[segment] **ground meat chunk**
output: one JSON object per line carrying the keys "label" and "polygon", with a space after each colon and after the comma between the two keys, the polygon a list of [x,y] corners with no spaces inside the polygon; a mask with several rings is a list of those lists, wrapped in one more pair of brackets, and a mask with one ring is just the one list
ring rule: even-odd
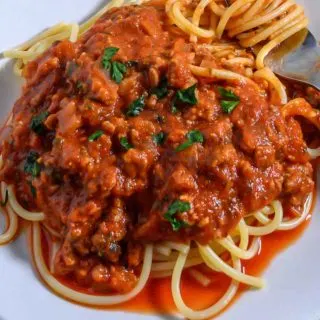
{"label": "ground meat chunk", "polygon": [[273,146],[258,146],[255,150],[255,163],[258,168],[266,168],[272,165],[275,161],[275,150]]}
{"label": "ground meat chunk", "polygon": [[120,242],[126,234],[128,221],[128,216],[125,210],[123,201],[119,199],[115,199],[111,209],[106,213],[106,217],[104,219],[99,225],[98,229],[92,237],[91,239],[92,243],[92,251],[97,252],[99,256],[100,256],[107,261],[114,262],[118,262],[120,257],[122,253]]}
{"label": "ground meat chunk", "polygon": [[294,208],[299,212],[301,209],[308,194],[312,192],[314,188],[314,183],[312,179],[313,169],[310,163],[305,164],[307,165],[294,164],[288,165],[285,169],[284,182],[284,186],[283,191],[285,195],[287,195],[290,205]]}
{"label": "ground meat chunk", "polygon": [[110,267],[100,264],[94,267],[91,272],[92,281],[92,285],[95,290],[102,292],[117,292],[123,294],[132,290],[137,282],[137,278],[134,273],[131,272],[120,266],[110,266]]}

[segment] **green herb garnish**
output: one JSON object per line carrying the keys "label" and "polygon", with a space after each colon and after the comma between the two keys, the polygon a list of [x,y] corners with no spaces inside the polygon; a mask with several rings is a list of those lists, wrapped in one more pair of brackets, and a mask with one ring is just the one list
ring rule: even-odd
{"label": "green herb garnish", "polygon": [[222,98],[227,99],[234,101],[240,100],[238,99],[240,98],[236,95],[230,90],[228,90],[223,87],[218,87],[218,90]]}
{"label": "green herb garnish", "polygon": [[143,111],[145,105],[144,96],[142,96],[132,102],[129,106],[126,114],[128,117],[132,117],[137,116]]}
{"label": "green herb garnish", "polygon": [[177,103],[184,103],[190,105],[190,106],[195,105],[198,103],[195,93],[196,88],[196,84],[193,85],[185,89],[179,90],[176,93],[171,104],[171,111],[172,113],[176,113],[178,112]]}
{"label": "green herb garnish", "polygon": [[223,112],[230,114],[236,107],[240,102],[240,98],[236,95],[230,90],[228,90],[222,87],[218,87],[218,90],[223,100],[220,101],[221,109],[222,107]]}
{"label": "green herb garnish", "polygon": [[37,134],[42,136],[46,129],[44,122],[48,116],[50,114],[46,111],[32,117],[30,125],[29,128]]}
{"label": "green herb garnish", "polygon": [[179,200],[174,200],[176,201],[172,202],[167,211],[164,215],[164,218],[171,223],[172,229],[175,231],[177,231],[184,227],[187,227],[188,225],[186,222],[179,220],[175,217],[175,214],[185,212],[190,210],[191,206],[189,202],[187,202]]}
{"label": "green herb garnish", "polygon": [[190,105],[194,105],[197,104],[197,99],[195,95],[196,84],[193,85],[183,90],[178,90],[176,94],[177,100]]}
{"label": "green herb garnish", "polygon": [[111,61],[112,57],[119,51],[119,48],[114,47],[110,47],[105,49],[102,59],[102,65],[104,69],[109,70],[110,70],[110,73],[112,80],[119,84],[122,80],[127,70],[127,69],[126,65],[120,62],[116,61]]}
{"label": "green herb garnish", "polygon": [[152,94],[156,95],[158,99],[161,99],[168,95],[168,81],[166,77],[165,77],[163,78],[162,78],[158,86],[158,87],[151,89],[151,94]]}
{"label": "green herb garnish", "polygon": [[110,68],[111,76],[112,80],[113,80],[118,84],[122,81],[125,73],[126,73],[127,69],[125,65],[126,64],[124,64],[120,62],[116,62],[116,61],[111,63],[111,70]]}
{"label": "green herb garnish", "polygon": [[177,152],[183,151],[195,143],[203,143],[204,141],[204,137],[202,133],[198,130],[193,130],[189,132],[186,135],[187,140],[178,146],[175,150]]}
{"label": "green herb garnish", "polygon": [[39,158],[39,154],[37,152],[31,151],[27,156],[24,166],[24,172],[33,176],[31,177],[35,177],[39,176],[41,169],[41,167],[37,160]]}
{"label": "green herb garnish", "polygon": [[167,134],[163,132],[159,132],[158,134],[154,134],[152,138],[153,138],[153,140],[157,145],[161,145],[165,142],[167,135]]}
{"label": "green herb garnish", "polygon": [[104,69],[109,69],[111,65],[111,61],[110,61],[113,56],[119,51],[119,48],[113,47],[109,47],[105,49],[104,52],[101,63]]}
{"label": "green herb garnish", "polygon": [[8,191],[6,188],[5,197],[4,201],[1,201],[0,204],[2,207],[5,207],[8,201]]}
{"label": "green herb garnish", "polygon": [[129,143],[127,138],[125,137],[121,137],[120,139],[120,143],[122,147],[126,150],[128,150],[134,147]]}
{"label": "green herb garnish", "polygon": [[223,111],[226,113],[230,114],[236,107],[240,102],[241,101],[231,101],[221,100],[220,103],[221,106]]}
{"label": "green herb garnish", "polygon": [[104,133],[102,130],[98,130],[96,131],[88,137],[88,139],[91,143],[92,142],[96,140],[101,137]]}

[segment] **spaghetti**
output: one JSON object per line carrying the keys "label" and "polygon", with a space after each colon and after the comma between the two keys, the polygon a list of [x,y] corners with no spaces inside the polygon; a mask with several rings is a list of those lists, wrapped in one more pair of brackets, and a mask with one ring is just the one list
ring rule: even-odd
{"label": "spaghetti", "polygon": [[[223,0],[203,0],[193,3],[177,0],[147,3],[137,6],[124,5],[122,1],[114,0],[82,25],[60,23],[12,50],[6,51],[5,56],[16,60],[14,71],[27,79],[22,99],[17,101],[10,124],[12,142],[3,141],[1,161],[1,199],[8,221],[7,229],[0,237],[0,245],[9,242],[16,236],[19,217],[32,223],[32,251],[35,265],[43,281],[57,294],[70,300],[87,305],[104,306],[118,304],[131,299],[141,292],[150,278],[171,277],[171,288],[173,299],[180,313],[190,319],[207,319],[221,312],[235,297],[240,283],[258,288],[264,287],[264,279],[244,274],[241,261],[254,259],[260,248],[262,237],[280,231],[291,230],[304,222],[310,211],[313,187],[310,159],[319,157],[319,150],[307,148],[300,125],[293,117],[302,116],[320,130],[320,113],[301,97],[291,100],[285,87],[272,71],[264,65],[264,58],[281,42],[306,27],[308,23],[302,7],[291,0],[235,0],[228,7]],[[210,276],[196,268],[205,265],[212,273],[223,273],[232,280],[224,295],[210,307],[203,310],[195,310],[185,304],[180,290],[182,273],[187,271],[200,285],[207,286],[211,283]],[[59,281],[54,275],[71,275],[81,284],[89,282],[93,290],[118,294],[97,295],[77,291]],[[52,243],[49,263],[44,259],[42,247],[42,232],[46,233]],[[256,46],[257,55],[246,48]],[[36,116],[31,108],[40,109]],[[13,180],[14,172],[19,178]]]}

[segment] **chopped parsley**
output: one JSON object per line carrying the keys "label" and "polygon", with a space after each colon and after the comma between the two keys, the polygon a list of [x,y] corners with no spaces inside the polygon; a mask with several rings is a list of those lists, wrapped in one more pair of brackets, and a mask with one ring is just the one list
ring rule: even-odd
{"label": "chopped parsley", "polygon": [[226,113],[230,114],[236,107],[240,102],[241,101],[229,101],[224,100],[220,101],[220,103],[221,106],[223,111]]}
{"label": "chopped parsley", "polygon": [[195,143],[201,143],[201,145],[204,141],[204,137],[202,133],[198,130],[193,130],[189,132],[186,135],[187,140],[178,146],[175,150],[177,152],[183,151]]}
{"label": "chopped parsley", "polygon": [[103,135],[105,133],[101,130],[98,130],[96,131],[88,137],[88,140],[91,142],[95,141]]}
{"label": "chopped parsley", "polygon": [[143,110],[145,105],[144,96],[142,96],[132,102],[129,106],[127,111],[126,114],[129,117],[134,117],[139,115]]}
{"label": "chopped parsley", "polygon": [[222,98],[232,100],[239,100],[239,97],[236,95],[230,90],[228,90],[222,87],[218,87],[219,94],[220,94]]}
{"label": "chopped parsley", "polygon": [[119,51],[119,48],[113,47],[109,47],[105,49],[104,52],[101,63],[102,63],[102,67],[105,69],[109,69],[111,65],[111,61],[110,61],[113,56]]}
{"label": "chopped parsley", "polygon": [[197,104],[197,99],[195,95],[196,84],[192,85],[192,86],[182,90],[178,90],[176,94],[177,100],[190,105],[194,105]]}
{"label": "chopped parsley", "polygon": [[240,102],[240,98],[236,95],[230,90],[228,90],[222,87],[218,87],[218,90],[220,95],[223,99],[220,102],[221,107],[223,111],[224,112],[230,114],[237,106]]}
{"label": "chopped parsley", "polygon": [[24,172],[28,174],[31,174],[32,177],[36,177],[39,176],[41,169],[41,167],[37,160],[39,158],[39,154],[37,152],[31,151],[27,156],[24,166]]}
{"label": "chopped parsley", "polygon": [[179,200],[174,200],[176,201],[172,202],[164,216],[165,219],[170,222],[171,225],[173,230],[176,231],[180,230],[180,229],[189,226],[186,222],[179,220],[175,217],[175,214],[185,212],[190,210],[191,206],[189,202],[187,202]]}
{"label": "chopped parsley", "polygon": [[33,116],[31,120],[30,126],[29,126],[31,130],[35,132],[38,135],[43,135],[46,129],[44,122],[48,116],[50,114],[46,111],[44,112],[42,112],[37,115]]}
{"label": "chopped parsley", "polygon": [[103,58],[102,56],[102,62],[101,62],[104,69],[109,70],[110,70],[111,79],[117,83],[119,84],[123,79],[125,73],[126,73],[127,69],[126,65],[123,63],[116,61],[111,61],[112,57],[119,51],[119,48],[113,47],[109,47],[104,50]]}
{"label": "chopped parsley", "polygon": [[158,86],[158,87],[151,89],[151,94],[152,94],[156,95],[158,99],[161,99],[168,95],[168,81],[166,77],[165,77],[163,78],[162,78]]}
{"label": "chopped parsley", "polygon": [[128,141],[127,137],[121,137],[120,139],[120,143],[122,147],[126,150],[128,150],[134,147],[128,142]]}
{"label": "chopped parsley", "polygon": [[154,134],[152,138],[154,142],[158,145],[162,145],[165,141],[167,136],[167,134],[163,132],[159,132],[158,134]]}
{"label": "chopped parsley", "polygon": [[115,61],[111,63],[111,70],[110,68],[111,76],[112,80],[113,80],[118,84],[122,81],[125,73],[126,73],[127,69],[125,65],[126,64],[124,64],[120,62]]}
{"label": "chopped parsley", "polygon": [[4,201],[1,201],[0,204],[2,207],[5,207],[8,201],[8,191],[6,188],[5,197]]}
{"label": "chopped parsley", "polygon": [[177,113],[178,109],[177,107],[177,103],[183,103],[187,104],[191,106],[196,105],[198,101],[195,94],[196,86],[196,84],[195,84],[185,89],[179,90],[178,90],[175,95],[172,102],[171,109],[172,113]]}

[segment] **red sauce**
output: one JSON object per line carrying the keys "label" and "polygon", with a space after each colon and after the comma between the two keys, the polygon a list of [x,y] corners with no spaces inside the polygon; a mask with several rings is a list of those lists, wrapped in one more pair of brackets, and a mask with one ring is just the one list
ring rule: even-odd
{"label": "red sauce", "polygon": [[[189,43],[189,36],[173,30],[168,24],[164,9],[145,5],[119,8],[109,11],[86,33],[75,43],[65,40],[54,44],[49,50],[27,65],[23,72],[26,82],[20,98],[14,105],[11,131],[1,150],[5,165],[0,172],[0,180],[14,185],[18,200],[26,209],[44,211],[46,224],[62,236],[62,245],[55,258],[55,270],[57,277],[79,290],[98,294],[130,292],[136,284],[141,267],[144,243],[166,240],[196,240],[204,243],[227,235],[246,214],[263,207],[276,199],[281,199],[288,215],[299,214],[309,193],[313,191],[312,169],[302,126],[298,120],[283,114],[282,107],[273,99],[270,90],[261,83],[232,83],[195,76],[190,69],[191,64],[222,69],[222,62],[208,51]],[[120,307],[141,310],[171,311],[173,307],[170,292],[170,280],[152,280],[140,297]],[[182,284],[187,303],[196,308],[209,306],[225,290],[230,280],[218,274],[210,287],[203,289],[185,275]],[[248,273],[259,273],[273,255],[294,240],[300,229],[286,233],[266,237],[260,257],[246,265]],[[300,92],[303,97],[312,96],[314,106],[320,99],[315,92]],[[114,67],[127,69],[118,80],[115,76]],[[166,138],[160,144],[155,139],[160,133]],[[300,99],[304,107],[312,110],[311,105]],[[238,101],[225,101],[230,95]],[[233,110],[225,106],[236,103]],[[107,58],[116,46],[114,56]],[[307,135],[314,138],[313,131]]]}
{"label": "red sauce", "polygon": [[[143,291],[139,295],[127,302],[115,306],[96,308],[98,309],[113,310],[117,310],[140,313],[155,314],[165,313],[166,314],[174,314],[177,310],[172,297],[171,290],[171,277],[159,279],[150,279]],[[263,276],[264,272],[275,257],[297,241],[301,237],[311,221],[311,213],[303,224],[292,230],[275,232],[261,238],[261,248],[258,255],[250,260],[242,260],[242,264],[243,270],[246,274],[256,276]],[[185,302],[191,308],[200,310],[207,308],[217,301],[226,291],[230,283],[230,278],[223,274],[217,273],[205,274],[212,279],[212,283],[207,287],[203,287],[190,277],[186,270],[182,276],[181,285],[182,295]],[[57,277],[61,282],[73,289],[86,293],[93,293],[92,290],[81,287],[74,281],[61,277]],[[235,298],[232,301],[227,308],[231,307],[247,290],[251,290],[246,286],[241,284]],[[45,259],[48,265],[49,259],[48,255],[49,249],[48,243],[43,235],[42,242]],[[315,197],[314,197],[311,212],[315,205]],[[260,294],[258,289],[256,294]],[[197,267],[202,270],[201,267]]]}

